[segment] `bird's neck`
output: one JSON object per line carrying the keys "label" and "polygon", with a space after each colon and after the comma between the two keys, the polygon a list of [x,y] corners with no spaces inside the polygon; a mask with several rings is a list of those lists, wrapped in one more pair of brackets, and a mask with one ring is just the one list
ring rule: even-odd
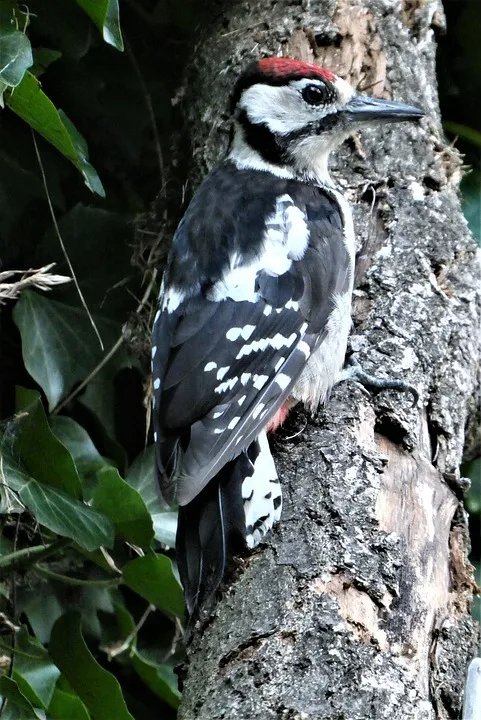
{"label": "bird's neck", "polygon": [[319,149],[319,139],[315,137],[307,137],[290,147],[287,162],[287,153],[283,151],[282,143],[283,137],[265,136],[265,131],[250,132],[249,142],[245,136],[245,129],[236,123],[232,144],[228,154],[228,159],[232,161],[238,169],[247,169],[268,172],[278,177],[292,179],[332,188],[334,184],[328,170],[328,161],[331,148]]}

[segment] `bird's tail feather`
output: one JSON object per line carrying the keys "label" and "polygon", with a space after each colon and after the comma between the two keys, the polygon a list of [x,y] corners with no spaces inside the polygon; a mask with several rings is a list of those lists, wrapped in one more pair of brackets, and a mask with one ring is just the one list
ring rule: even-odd
{"label": "bird's tail feather", "polygon": [[215,594],[225,575],[232,557],[246,547],[253,548],[259,543],[267,532],[280,517],[281,507],[281,494],[280,487],[265,433],[261,434],[251,445],[236,458],[228,463],[188,505],[180,507],[176,543],[178,565],[191,624],[198,617],[201,609],[207,613],[215,600]]}
{"label": "bird's tail feather", "polygon": [[241,488],[245,473],[246,466],[250,461],[243,452],[239,457],[228,463],[188,505],[179,508],[179,514],[176,545],[178,566],[189,616],[193,619],[201,607],[207,611],[214,601],[216,591],[223,578],[229,562],[234,554],[242,549],[245,543],[245,520]]}

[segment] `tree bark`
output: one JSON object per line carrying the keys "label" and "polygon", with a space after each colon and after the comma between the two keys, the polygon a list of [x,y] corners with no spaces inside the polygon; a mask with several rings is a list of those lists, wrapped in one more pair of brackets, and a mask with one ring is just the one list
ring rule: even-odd
{"label": "tree bark", "polygon": [[328,406],[311,419],[299,409],[273,442],[285,499],[282,522],[263,547],[247,558],[242,572],[224,594],[208,624],[196,629],[189,650],[180,720],[318,719],[355,720],[458,718],[461,708],[465,669],[477,646],[477,629],[469,614],[474,584],[467,555],[469,545],[459,472],[466,430],[477,388],[479,303],[476,249],[461,212],[457,188],[461,172],[460,159],[442,138],[436,90],[434,34],[443,27],[443,11],[437,1],[350,0],[210,0],[184,87],[178,98],[191,140],[190,181],[193,188],[221,156],[228,139],[227,98],[237,73],[248,60],[266,55],[288,55],[326,65],[362,90],[424,107],[427,116],[420,126],[404,125],[364,131],[340,150],[332,163],[333,175],[353,205],[359,248],[351,346],[368,372],[405,378],[420,391],[419,405],[412,408],[410,397],[385,391],[371,398],[359,389],[343,383],[335,388]]}

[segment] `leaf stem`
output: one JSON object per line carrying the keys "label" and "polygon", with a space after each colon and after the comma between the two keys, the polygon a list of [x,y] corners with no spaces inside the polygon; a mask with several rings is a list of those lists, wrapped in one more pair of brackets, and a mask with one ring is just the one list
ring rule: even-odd
{"label": "leaf stem", "polygon": [[61,538],[49,544],[35,546],[19,549],[0,558],[0,578],[7,574],[33,564],[48,557],[72,543],[69,538]]}
{"label": "leaf stem", "polygon": [[119,585],[121,581],[121,578],[112,578],[101,580],[89,580],[77,578],[58,573],[53,571],[38,564],[33,566],[33,571],[49,579],[73,586],[78,586],[83,587],[87,586],[106,587],[114,587]]}

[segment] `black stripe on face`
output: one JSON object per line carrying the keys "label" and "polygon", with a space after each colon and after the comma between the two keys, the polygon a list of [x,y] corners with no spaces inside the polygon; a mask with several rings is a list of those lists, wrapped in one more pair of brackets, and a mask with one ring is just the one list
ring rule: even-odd
{"label": "black stripe on face", "polygon": [[292,163],[292,156],[290,150],[298,142],[307,137],[318,136],[333,129],[338,124],[340,119],[338,111],[325,116],[285,135],[274,134],[265,123],[255,124],[249,120],[246,110],[244,108],[239,114],[237,119],[242,128],[246,143],[266,161],[274,165],[284,166]]}
{"label": "black stripe on face", "polygon": [[242,128],[246,143],[253,149],[266,161],[275,165],[285,165],[288,160],[284,138],[273,133],[266,124],[255,124],[250,121],[246,112],[243,108],[239,114],[237,119]]}

